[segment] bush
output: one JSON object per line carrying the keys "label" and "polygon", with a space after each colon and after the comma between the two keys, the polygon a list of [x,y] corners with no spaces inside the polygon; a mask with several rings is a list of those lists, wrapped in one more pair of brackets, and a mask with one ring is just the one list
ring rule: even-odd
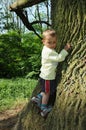
{"label": "bush", "polygon": [[9,78],[19,76],[24,76],[30,73],[31,72],[35,71],[37,73],[34,73],[33,77],[36,77],[38,75],[40,66],[40,58],[42,45],[39,43],[42,42],[38,39],[39,38],[32,33],[24,34],[21,35],[15,32],[9,32],[8,34],[4,34],[0,35],[0,69],[1,67],[0,73],[0,77],[7,77]]}

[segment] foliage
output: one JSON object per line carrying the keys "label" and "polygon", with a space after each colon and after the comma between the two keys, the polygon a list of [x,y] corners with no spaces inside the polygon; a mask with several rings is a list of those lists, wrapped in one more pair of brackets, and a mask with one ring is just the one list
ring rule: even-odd
{"label": "foliage", "polygon": [[35,80],[28,79],[22,78],[18,78],[14,79],[0,79],[0,111],[3,111],[1,110],[9,108],[13,106],[14,106],[16,102],[21,102],[22,100],[26,101],[24,100],[29,99],[35,86],[36,86],[37,81]]}
{"label": "foliage", "polygon": [[15,32],[8,32],[10,33],[0,35],[0,69],[1,67],[0,73],[0,77],[9,77],[7,78],[18,76],[24,76],[28,74],[30,72],[34,71],[38,72],[36,74],[40,73],[39,72],[40,62],[40,56],[42,44],[41,46],[40,42],[41,42],[33,33],[29,33],[20,35],[19,33]]}

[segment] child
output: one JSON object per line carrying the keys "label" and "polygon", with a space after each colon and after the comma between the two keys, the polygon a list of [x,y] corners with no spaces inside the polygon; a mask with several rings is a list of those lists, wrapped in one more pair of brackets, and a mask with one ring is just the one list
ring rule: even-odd
{"label": "child", "polygon": [[53,94],[56,90],[55,78],[56,76],[56,69],[59,61],[60,62],[61,62],[65,60],[65,58],[68,54],[68,52],[67,52],[70,48],[70,44],[67,44],[65,47],[59,54],[55,51],[57,39],[56,32],[53,30],[47,30],[43,32],[43,39],[42,41],[44,45],[42,52],[42,59],[41,63],[42,65],[40,71],[41,71],[40,75],[41,89],[41,93],[37,95],[38,96],[32,98],[31,101],[34,102],[40,107],[41,111],[41,116],[46,116],[46,114],[52,109],[47,106],[49,99],[50,95],[54,95]]}

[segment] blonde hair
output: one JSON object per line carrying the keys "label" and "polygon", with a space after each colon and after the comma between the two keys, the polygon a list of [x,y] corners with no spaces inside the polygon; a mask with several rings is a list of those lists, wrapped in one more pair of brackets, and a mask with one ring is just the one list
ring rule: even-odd
{"label": "blonde hair", "polygon": [[54,37],[57,37],[55,30],[51,29],[47,30],[45,30],[42,35],[44,40],[44,37],[45,39],[47,35]]}

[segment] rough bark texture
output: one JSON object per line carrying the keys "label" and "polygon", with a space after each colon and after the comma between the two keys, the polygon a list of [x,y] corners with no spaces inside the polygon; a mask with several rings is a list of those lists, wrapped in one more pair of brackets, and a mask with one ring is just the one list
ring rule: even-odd
{"label": "rough bark texture", "polygon": [[[61,75],[59,76],[56,77],[60,77],[57,89],[56,98],[56,100],[52,111],[45,120],[38,114],[38,110],[37,109],[33,104],[29,103],[26,106],[20,114],[19,120],[15,126],[14,130],[86,130],[86,0],[52,0],[52,19],[53,27],[56,31],[57,29],[58,39],[58,46],[57,50],[59,51],[65,45],[67,41],[71,42],[73,49],[72,53],[68,57],[66,61],[60,65],[61,70]],[[34,91],[33,95],[35,95],[40,91],[38,86]]]}

